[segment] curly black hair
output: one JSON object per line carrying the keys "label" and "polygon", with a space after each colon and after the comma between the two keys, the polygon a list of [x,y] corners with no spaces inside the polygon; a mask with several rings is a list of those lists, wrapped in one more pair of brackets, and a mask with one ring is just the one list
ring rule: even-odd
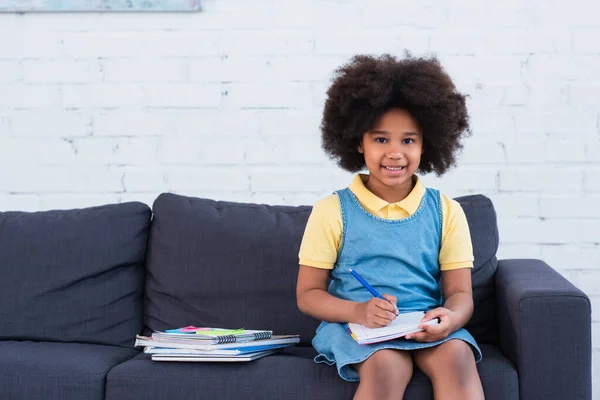
{"label": "curly black hair", "polygon": [[358,172],[365,167],[364,155],[356,151],[364,134],[375,127],[382,115],[391,108],[403,108],[415,118],[423,132],[423,146],[424,150],[418,170],[422,173],[435,172],[439,177],[455,164],[457,155],[462,148],[461,139],[471,134],[468,114],[465,102],[466,96],[458,92],[450,77],[444,70],[435,56],[416,58],[406,51],[404,59],[399,59],[389,54],[385,54],[378,57],[369,55],[356,55],[348,62],[335,70],[333,81],[328,91],[321,124],[323,150],[342,168],[350,172]]}

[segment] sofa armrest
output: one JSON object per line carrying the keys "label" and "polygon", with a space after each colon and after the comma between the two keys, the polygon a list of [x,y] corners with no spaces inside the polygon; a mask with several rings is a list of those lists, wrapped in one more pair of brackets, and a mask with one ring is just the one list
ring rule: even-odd
{"label": "sofa armrest", "polygon": [[546,399],[591,399],[591,306],[587,296],[543,261],[534,259],[514,259],[510,260],[499,260],[495,279],[500,337],[500,345],[503,352],[517,367],[519,378],[520,396],[521,400]]}

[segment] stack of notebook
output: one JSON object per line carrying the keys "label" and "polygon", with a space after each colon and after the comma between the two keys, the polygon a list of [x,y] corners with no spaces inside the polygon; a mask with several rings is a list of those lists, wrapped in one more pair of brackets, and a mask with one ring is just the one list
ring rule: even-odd
{"label": "stack of notebook", "polygon": [[272,331],[258,330],[207,328],[200,328],[190,326],[161,332],[155,332],[149,337],[138,335],[134,346],[145,347],[144,352],[151,355],[152,360],[157,361],[219,362],[228,362],[251,361],[275,353],[286,347],[292,346],[299,342],[299,335],[273,335]]}

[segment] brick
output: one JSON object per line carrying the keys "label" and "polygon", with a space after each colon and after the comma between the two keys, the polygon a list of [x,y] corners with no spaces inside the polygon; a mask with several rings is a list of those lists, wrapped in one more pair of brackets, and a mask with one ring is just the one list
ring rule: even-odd
{"label": "brick", "polygon": [[525,55],[532,54],[547,53],[552,54],[555,50],[555,41],[570,40],[569,30],[563,30],[558,32],[549,30],[533,29],[529,27],[522,28],[513,28],[496,30],[492,33],[484,36],[483,41],[485,44],[481,52],[494,55],[509,55],[520,54]]}
{"label": "brick", "polygon": [[22,81],[22,66],[20,62],[16,61],[0,61],[0,84],[9,83],[13,83],[18,81]]}
{"label": "brick", "polygon": [[594,140],[590,139],[586,144],[586,161],[589,162],[596,163],[600,163],[600,139]]}
{"label": "brick", "polygon": [[532,8],[493,6],[495,7],[484,6],[479,3],[475,4],[468,4],[464,7],[458,6],[453,7],[448,10],[448,17],[441,26],[449,28],[458,26],[466,28],[471,28],[486,29],[499,27],[502,28],[530,28],[534,23],[534,14]]}
{"label": "brick", "polygon": [[68,56],[77,59],[81,59],[115,57],[138,57],[142,53],[143,49],[147,42],[147,33],[141,32],[91,32],[89,33],[76,33],[66,36],[62,39],[64,52]]}
{"label": "brick", "polygon": [[167,172],[167,186],[169,191],[175,191],[184,194],[194,191],[202,190],[225,191],[248,191],[249,187],[248,175],[246,171],[238,168],[212,168],[192,169],[188,167],[184,169],[176,169],[170,168]]}
{"label": "brick", "polygon": [[[597,26],[594,28],[577,28],[573,29],[572,33],[573,37],[573,50],[575,53],[586,54],[600,55],[600,44],[598,40],[600,36],[600,30]],[[597,11],[600,11],[600,8],[597,8]]]}
{"label": "brick", "polygon": [[585,160],[585,143],[580,138],[553,136],[549,136],[545,144],[545,160],[549,162],[560,163],[567,163],[580,162]]}
{"label": "brick", "polygon": [[[206,57],[199,60],[190,61],[190,82],[262,82],[272,80],[272,69],[270,63],[271,58],[255,56],[248,56],[232,55],[234,56],[210,57]],[[243,69],[239,67],[243,65]]]}
{"label": "brick", "polygon": [[104,70],[104,81],[109,82],[175,82],[175,83],[184,81],[184,61],[176,59],[147,59],[125,60],[118,60],[108,59],[103,62]]}
{"label": "brick", "polygon": [[179,110],[173,114],[175,133],[179,135],[200,136],[231,135],[238,135],[243,138],[243,137],[255,135],[259,129],[258,114],[253,110],[247,111],[233,110],[230,112],[222,112],[211,110]]}
{"label": "brick", "polygon": [[571,108],[557,107],[555,108],[546,108],[542,110],[535,108],[528,109],[522,108],[514,111],[516,133],[533,133],[556,134],[572,135],[574,130],[581,133],[587,133],[596,131],[597,116],[595,112],[578,110]]}
{"label": "brick", "polygon": [[280,31],[276,34],[269,32],[245,31],[246,32],[226,31],[219,39],[219,49],[221,54],[234,55],[302,55],[312,54],[314,47],[314,39],[312,34],[301,32],[292,32]]}
{"label": "brick", "polygon": [[[586,195],[585,197],[570,195],[571,196],[549,197],[544,197],[540,198],[540,216],[546,218],[600,218],[600,195]],[[600,221],[598,220],[596,222],[600,228]]]}
{"label": "brick", "polygon": [[567,107],[569,102],[569,87],[563,84],[556,85],[545,83],[540,84],[532,83],[529,87],[530,96],[529,97],[528,107],[536,109],[548,106],[558,106],[562,108]]}
{"label": "brick", "polygon": [[442,7],[438,7],[418,6],[418,2],[410,5],[402,5],[401,8],[398,4],[373,7],[366,7],[361,11],[359,16],[361,25],[365,28],[370,29],[376,27],[379,29],[387,29],[402,26],[406,26],[418,28],[434,28],[442,24],[446,18],[447,10]]}
{"label": "brick", "polygon": [[348,60],[344,57],[335,56],[331,57],[299,56],[288,56],[284,57],[276,57],[269,60],[270,67],[268,71],[270,76],[267,79],[279,82],[304,82],[309,81],[324,82],[328,82],[333,75],[334,70],[343,65]]}
{"label": "brick", "polygon": [[[499,179],[501,192],[529,192],[552,193],[577,193],[581,191],[582,187],[582,171],[578,168],[571,168],[563,167],[559,168],[550,166],[542,167],[537,166],[529,168],[513,168],[500,171]],[[556,184],[560,181],[560,185]]]}
{"label": "brick", "polygon": [[600,7],[592,2],[583,0],[575,3],[566,3],[558,2],[551,5],[535,7],[534,10],[536,18],[536,25],[548,29],[556,29],[557,27],[568,28],[591,27],[597,27],[597,17],[600,13]]}
{"label": "brick", "polygon": [[125,192],[120,194],[121,201],[122,203],[129,202],[141,202],[147,205],[151,208],[153,204],[156,199],[161,193],[156,191],[149,191],[147,192],[137,192],[131,193]]}
{"label": "brick", "polygon": [[19,34],[15,36],[15,31],[10,32],[11,40],[6,40],[6,36],[3,35],[4,40],[0,40],[0,59],[25,59],[56,58],[62,55],[61,35],[53,33],[46,33],[42,35],[32,32],[23,32],[18,28]]}
{"label": "brick", "polygon": [[91,134],[91,117],[84,115],[77,111],[51,110],[37,110],[26,110],[16,111],[11,113],[11,133],[13,136],[26,137],[62,137],[85,136]]}
{"label": "brick", "polygon": [[[591,218],[587,217],[581,220],[581,229],[579,233],[579,240],[583,243],[594,244],[596,245],[600,243],[600,228],[599,230],[600,222],[600,218],[597,214],[597,211],[595,211],[595,215],[591,216],[596,218]],[[596,205],[598,204],[596,201]],[[597,266],[597,264],[593,266]]]}
{"label": "brick", "polygon": [[135,169],[127,167],[129,168],[124,172],[123,185],[127,193],[154,192],[164,192],[168,190],[167,179],[167,174],[163,169],[149,168],[137,168]]}
{"label": "brick", "polygon": [[498,220],[498,227],[503,243],[509,243],[524,244],[529,243],[552,244],[564,244],[576,241],[579,236],[579,231],[581,227],[581,222],[576,220],[558,219],[552,219],[542,220],[535,218],[504,218]]}
{"label": "brick", "polygon": [[[320,56],[323,55],[330,55],[350,57],[360,53],[379,54],[386,53],[397,54],[401,42],[399,34],[391,34],[386,31],[376,32],[368,31],[357,33],[353,32],[335,31],[318,31],[315,35],[315,53]],[[415,40],[410,46],[414,49],[420,49],[419,54],[428,48],[428,37],[424,35],[420,38],[414,38]],[[407,37],[402,40],[407,43]]]}
{"label": "brick", "polygon": [[319,137],[286,137],[284,141],[280,136],[273,136],[264,138],[257,138],[248,142],[246,150],[245,160],[247,164],[253,164],[266,165],[273,164],[290,165],[294,166],[300,164],[325,165],[327,158],[321,149]]}
{"label": "brick", "polygon": [[231,89],[228,95],[235,106],[242,108],[295,108],[308,107],[312,102],[310,85],[302,83],[290,83],[288,84],[232,84]]}
{"label": "brick", "polygon": [[485,44],[480,35],[473,29],[458,29],[454,30],[436,29],[431,33],[430,40],[430,46],[431,52],[443,57],[444,56],[474,56],[481,52],[484,48]]}
{"label": "brick", "polygon": [[94,114],[93,120],[93,136],[129,136],[133,137],[144,136],[164,136],[172,133],[175,125],[172,115],[154,110],[150,112],[133,111],[125,110],[109,110]]}
{"label": "brick", "polygon": [[33,60],[23,61],[23,80],[27,83],[45,83],[49,84],[56,83],[84,83],[99,82],[102,78],[100,67],[97,61],[55,61]]}
{"label": "brick", "polygon": [[321,112],[313,112],[290,110],[275,110],[262,110],[258,113],[259,119],[259,124],[261,135],[266,136],[286,136],[291,135],[296,136],[300,135],[311,136],[320,136],[320,128]]}
{"label": "brick", "polygon": [[76,150],[77,160],[77,165],[152,165],[156,164],[157,158],[157,142],[156,138],[150,137],[135,137],[119,138],[111,137],[88,137],[75,139],[73,145]]}
{"label": "brick", "polygon": [[600,192],[600,169],[596,168],[592,169],[593,168],[589,168],[584,171],[584,192]]}
{"label": "brick", "polygon": [[530,100],[530,88],[524,85],[520,85],[518,86],[506,86],[504,89],[502,101],[502,105],[514,106],[516,105],[520,106],[527,105]]}
{"label": "brick", "polygon": [[580,84],[572,84],[569,88],[569,94],[570,104],[575,107],[579,109],[588,110],[593,111],[598,109],[598,99],[600,99],[600,85]]}
{"label": "brick", "polygon": [[541,258],[547,262],[551,266],[564,271],[569,270],[596,269],[596,266],[592,260],[596,260],[600,254],[600,247],[574,243],[561,245],[541,245]]}
{"label": "brick", "polygon": [[522,135],[518,135],[514,138],[504,141],[504,145],[506,150],[506,155],[507,163],[512,164],[542,164],[545,159],[545,150],[546,136],[540,135],[534,135],[528,136]]}
{"label": "brick", "polygon": [[159,159],[161,163],[168,164],[198,164],[231,165],[238,166],[244,162],[245,146],[245,141],[236,136],[227,136],[219,135],[215,137],[207,136],[194,137],[188,136],[170,136],[161,139],[159,151]]}
{"label": "brick", "polygon": [[325,190],[331,186],[332,175],[330,170],[322,168],[301,168],[293,166],[291,167],[283,165],[279,167],[255,167],[249,168],[250,178],[250,190],[254,192],[279,192],[302,191],[318,191]]}
{"label": "brick", "polygon": [[74,158],[74,153],[69,143],[56,138],[30,138],[10,137],[0,138],[0,166],[8,167],[15,166],[27,167],[38,165],[63,165],[71,162]]}
{"label": "brick", "polygon": [[112,108],[138,106],[144,98],[141,87],[137,85],[129,84],[86,84],[84,85],[65,85],[62,89],[62,103],[64,108]]}
{"label": "brick", "polygon": [[40,197],[40,210],[61,210],[78,209],[91,207],[110,204],[117,204],[121,202],[121,198],[119,193],[99,194],[46,194]]}
{"label": "brick", "polygon": [[422,178],[426,185],[438,189],[448,196],[454,197],[468,193],[479,193],[497,190],[497,180],[498,170],[493,167],[469,167],[459,167],[451,170],[442,177],[437,177],[433,175],[428,175]]}
{"label": "brick", "polygon": [[217,84],[146,84],[143,89],[144,95],[140,102],[143,105],[151,107],[176,108],[216,107],[220,106],[223,88]]}
{"label": "brick", "polygon": [[[500,259],[516,259],[520,258],[533,259],[539,259],[542,257],[540,248],[542,247],[538,244],[526,244],[504,243],[501,242],[496,256]],[[500,232],[501,238],[502,241],[502,232]]]}
{"label": "brick", "polygon": [[10,131],[10,120],[8,116],[9,115],[0,115],[0,137],[9,135]]}
{"label": "brick", "polygon": [[2,184],[0,181],[0,212],[13,211],[17,211],[32,212],[39,211],[39,205],[40,201],[39,196],[34,194],[30,195],[8,194],[2,194]]}
{"label": "brick", "polygon": [[523,70],[523,78],[530,82],[545,82],[554,83],[565,80],[584,83],[596,81],[600,70],[600,58],[592,55],[564,54],[547,55],[543,54],[534,54],[529,56],[526,64]]}
{"label": "brick", "polygon": [[33,108],[54,107],[60,103],[60,92],[58,86],[44,85],[45,86],[36,85],[10,84],[8,85],[0,85],[0,108],[16,109],[19,108]]}
{"label": "brick", "polygon": [[459,158],[459,162],[462,164],[500,164],[505,163],[506,159],[505,148],[503,143],[497,140],[490,140],[470,138],[465,140],[462,154]]}
{"label": "brick", "polygon": [[69,167],[43,167],[45,168],[20,170],[9,174],[5,172],[0,176],[5,183],[5,190],[17,193],[39,193],[95,193],[118,192],[122,191],[122,173],[113,171],[109,171],[104,167],[80,169],[73,169]]}
{"label": "brick", "polygon": [[536,217],[540,216],[539,207],[540,196],[536,194],[518,193],[512,193],[508,194],[502,193],[496,193],[490,196],[499,219],[521,217]]}

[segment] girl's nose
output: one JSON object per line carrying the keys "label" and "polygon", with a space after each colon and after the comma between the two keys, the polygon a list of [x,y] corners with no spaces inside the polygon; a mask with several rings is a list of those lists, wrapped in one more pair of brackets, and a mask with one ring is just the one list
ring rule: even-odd
{"label": "girl's nose", "polygon": [[387,153],[387,157],[391,159],[401,159],[403,156],[403,154],[400,148],[395,146],[391,148],[390,148],[388,152]]}

